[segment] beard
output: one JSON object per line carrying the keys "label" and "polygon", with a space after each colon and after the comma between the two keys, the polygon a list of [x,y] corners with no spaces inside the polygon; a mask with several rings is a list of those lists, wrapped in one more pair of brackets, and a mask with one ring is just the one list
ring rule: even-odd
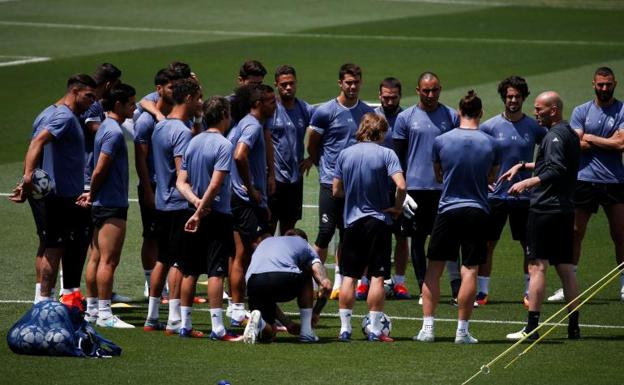
{"label": "beard", "polygon": [[608,90],[610,91],[603,91],[595,89],[595,93],[597,98],[600,102],[606,102],[610,101],[613,97],[614,93],[614,89]]}

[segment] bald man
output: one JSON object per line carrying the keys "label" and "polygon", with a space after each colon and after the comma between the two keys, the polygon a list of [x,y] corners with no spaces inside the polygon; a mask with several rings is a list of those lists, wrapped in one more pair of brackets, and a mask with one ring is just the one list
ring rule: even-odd
{"label": "bald man", "polygon": [[577,311],[572,312],[578,301],[574,300],[579,294],[573,263],[574,209],[573,196],[580,159],[580,140],[575,131],[562,119],[563,105],[561,98],[557,93],[550,91],[539,94],[535,101],[535,115],[539,124],[548,130],[539,147],[535,163],[517,164],[500,177],[509,181],[520,171],[524,169],[534,170],[534,176],[513,184],[507,192],[512,195],[519,195],[531,189],[531,197],[527,227],[527,256],[530,279],[529,286],[529,304],[527,325],[521,331],[507,335],[507,339],[518,340],[527,336],[532,340],[538,339],[538,333],[531,333],[537,328],[546,284],[546,272],[549,265],[554,265],[561,280],[569,312],[568,339],[580,339],[579,316]]}

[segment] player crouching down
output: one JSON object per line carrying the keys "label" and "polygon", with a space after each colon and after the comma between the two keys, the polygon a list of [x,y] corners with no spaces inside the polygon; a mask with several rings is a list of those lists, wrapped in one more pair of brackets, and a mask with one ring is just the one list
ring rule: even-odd
{"label": "player crouching down", "polygon": [[326,298],[330,293],[332,286],[321,261],[316,253],[307,242],[307,235],[303,230],[297,229],[287,231],[285,236],[269,237],[263,240],[254,251],[246,275],[249,308],[253,311],[244,332],[244,342],[253,344],[260,340],[270,342],[274,336],[276,315],[279,310],[277,306],[277,302],[287,302],[296,298],[300,311],[300,328],[299,341],[304,342],[317,342],[318,338],[312,329],[314,291],[311,277],[319,284],[319,292],[321,297]]}

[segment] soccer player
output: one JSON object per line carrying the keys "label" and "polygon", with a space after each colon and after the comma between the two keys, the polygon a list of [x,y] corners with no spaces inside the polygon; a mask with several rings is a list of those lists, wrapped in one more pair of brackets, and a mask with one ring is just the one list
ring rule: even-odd
{"label": "soccer player", "polygon": [[[614,244],[616,261],[618,265],[624,262],[624,166],[622,162],[622,152],[624,148],[624,104],[613,96],[617,83],[613,71],[607,67],[601,67],[595,71],[593,81],[595,96],[593,100],[576,107],[573,111],[570,124],[580,136],[582,153],[578,175],[578,182],[574,196],[575,206],[575,219],[574,254],[573,263],[575,272],[581,255],[581,248],[587,225],[593,213],[597,212],[599,205],[603,208],[609,223],[610,234]],[[564,301],[563,291],[559,289],[555,294],[548,298],[549,301]],[[624,270],[620,278],[620,298],[624,302]]]}
{"label": "soccer player", "polygon": [[473,309],[476,290],[478,266],[485,261],[488,240],[483,231],[489,220],[489,207],[487,199],[488,184],[493,182],[498,169],[498,154],[495,141],[491,137],[479,130],[479,122],[482,115],[482,102],[474,91],[470,90],[459,102],[460,126],[435,138],[432,155],[437,182],[444,184],[427,254],[428,264],[423,287],[423,324],[421,330],[413,339],[423,342],[433,342],[435,338],[434,331],[434,316],[440,296],[440,280],[446,261],[457,261],[461,249],[461,282],[458,294],[458,324],[455,337],[455,344],[473,344],[479,342],[469,333],[469,320]]}
{"label": "soccer player", "polygon": [[223,135],[230,124],[229,102],[225,98],[214,96],[204,103],[203,114],[207,130],[195,136],[190,142],[186,150],[176,184],[179,191],[195,209],[187,212],[189,217],[185,225],[184,250],[179,262],[179,268],[183,275],[181,287],[181,317],[182,325],[179,333],[180,337],[203,337],[204,333],[192,328],[191,312],[197,280],[200,274],[208,274],[208,294],[212,326],[210,338],[214,340],[231,341],[242,340],[241,336],[230,334],[223,325],[222,308],[223,277],[227,274],[229,257],[234,253],[233,226],[230,206],[231,190],[229,174],[232,162],[232,144]]}
{"label": "soccer player", "polygon": [[[36,281],[34,303],[40,302],[41,290],[41,274],[40,270],[45,248],[45,205],[43,199],[35,199],[30,195],[27,199],[33,216],[39,241],[36,253],[35,264]],[[46,107],[35,119],[32,126],[31,140],[36,137],[39,132],[51,116],[53,116],[58,106],[62,104],[62,98],[61,101]],[[15,199],[21,188],[21,181],[12,192],[10,199],[18,203],[23,203],[19,199]],[[36,166],[41,169],[41,163]],[[52,288],[52,298],[54,295]]]}
{"label": "soccer player", "polygon": [[327,297],[331,289],[331,283],[317,254],[308,243],[306,233],[299,229],[289,229],[284,236],[270,237],[263,239],[254,252],[246,276],[249,298],[249,306],[252,311],[250,319],[244,331],[244,343],[255,343],[260,340],[270,342],[275,334],[276,313],[280,313],[277,303],[290,301],[296,297],[299,308],[301,324],[299,335],[299,341],[305,343],[313,343],[319,340],[312,328],[314,292],[311,277],[318,284],[321,296]]}
{"label": "soccer player", "polygon": [[[458,116],[455,110],[440,103],[439,99],[442,88],[438,76],[432,72],[426,71],[419,76],[418,83],[416,90],[419,97],[419,103],[399,113],[394,126],[393,137],[396,150],[406,175],[408,195],[419,205],[414,218],[416,230],[411,236],[411,257],[415,273],[421,292],[426,270],[425,241],[431,233],[438,208],[442,188],[442,184],[436,180],[433,169],[432,154],[433,144],[436,137],[458,126],[459,122]],[[453,297],[456,298],[459,285],[459,276],[456,268],[448,273],[452,278]]]}
{"label": "soccer player", "polygon": [[182,275],[178,267],[183,247],[182,237],[184,233],[184,225],[187,219],[186,210],[189,204],[176,188],[177,176],[181,168],[183,155],[192,136],[192,131],[185,123],[202,108],[202,94],[200,84],[192,79],[182,79],[174,82],[172,90],[173,107],[167,118],[156,125],[151,139],[156,180],[155,202],[158,237],[158,263],[163,263],[162,276],[152,275],[152,284],[147,317],[144,327],[144,331],[161,330],[163,325],[158,321],[161,290],[168,266],[172,268],[168,276],[169,296],[169,315],[165,333],[171,335],[179,332],[181,322],[180,307],[180,286]]}
{"label": "soccer player", "polygon": [[[94,265],[95,280],[87,280],[87,313],[85,318],[90,321],[96,320],[97,326],[112,328],[135,328],[131,324],[124,322],[112,313],[111,305],[114,273],[118,265],[125,238],[128,206],[128,151],[121,125],[127,119],[132,118],[136,102],[134,87],[122,83],[115,86],[106,94],[101,102],[103,110],[107,113],[107,118],[99,125],[94,142],[94,169],[91,180],[90,190],[79,197],[79,203],[84,207],[92,206],[91,211],[94,227],[90,265]],[[97,306],[93,304],[97,295]]]}
{"label": "soccer player", "polygon": [[[250,59],[241,64],[237,78],[237,90],[244,86],[250,86],[261,85],[267,72],[266,68],[257,60]],[[230,101],[232,110],[231,113],[232,118],[231,127],[233,127],[244,117],[249,113],[251,106],[245,103],[241,103],[237,100],[239,96],[238,96],[236,91],[232,94],[225,97]],[[244,98],[248,101],[247,97]]]}
{"label": "soccer player", "polygon": [[[532,162],[536,144],[539,144],[546,133],[546,129],[539,126],[535,120],[523,113],[522,106],[529,93],[528,85],[523,77],[511,76],[502,80],[498,86],[498,92],[504,104],[505,109],[502,113],[481,124],[480,129],[495,139],[501,155],[501,165],[500,170],[505,171],[517,164],[521,165]],[[480,305],[484,305],[488,302],[489,286],[489,281],[492,269],[492,258],[496,244],[508,219],[513,239],[519,242],[524,253],[526,249],[526,226],[530,196],[528,192],[515,196],[508,195],[507,191],[512,184],[530,176],[530,171],[522,170],[512,182],[499,178],[488,195],[491,215],[490,226],[488,226],[488,250],[485,263],[479,266],[477,295],[476,302]],[[525,257],[523,263],[525,275],[524,302],[528,303],[526,299],[528,292],[528,272]]]}
{"label": "soccer player", "polygon": [[[381,82],[379,88],[379,98],[381,105],[374,109],[376,113],[385,117],[388,123],[388,130],[385,135],[382,145],[387,148],[394,149],[393,134],[394,126],[398,114],[403,111],[400,102],[402,91],[402,86],[400,81],[393,77],[388,77]],[[392,288],[392,294],[397,299],[409,299],[410,295],[405,282],[405,274],[407,262],[408,250],[408,242],[406,237],[402,234],[401,225],[395,221],[392,227],[396,242],[395,247],[395,275],[391,277],[390,285]],[[368,277],[363,276],[356,289],[356,299],[366,299],[368,291],[369,285]],[[395,194],[395,186],[391,184],[389,195],[393,204]],[[385,272],[389,275],[391,272]]]}
{"label": "soccer player", "polygon": [[[80,118],[85,134],[86,157],[85,180],[84,192],[89,192],[91,179],[95,164],[94,153],[94,143],[98,128],[106,118],[105,112],[102,103],[104,96],[116,85],[120,83],[121,71],[111,63],[104,63],[97,67],[93,77],[96,83],[96,100]],[[78,259],[84,260],[89,252],[89,246],[93,238],[93,224],[90,210],[83,210],[80,225],[84,228],[75,234],[78,248],[74,250],[69,249],[67,253],[76,253]],[[73,300],[72,296],[80,296],[79,289],[83,264],[78,263],[74,269],[63,269],[63,284],[68,284],[69,288],[63,290],[62,302],[70,304]],[[86,267],[85,280],[88,286],[95,287],[98,263],[89,259]],[[121,296],[113,292],[113,300],[122,302],[129,301],[127,297]],[[97,297],[92,297],[92,304],[97,301]]]}
{"label": "soccer player", "polygon": [[[316,252],[324,263],[327,257],[327,248],[338,227],[340,241],[336,253],[336,259],[338,263],[344,227],[342,217],[344,199],[332,196],[332,180],[337,156],[342,150],[355,143],[355,134],[361,119],[364,114],[375,111],[358,98],[362,80],[362,72],[360,67],[351,63],[346,63],[341,66],[338,73],[338,84],[340,91],[339,96],[317,107],[311,119],[308,142],[308,153],[313,163],[318,167],[320,183],[319,196],[319,231],[314,246]],[[336,263],[334,283],[330,299],[338,299],[341,283],[341,276],[338,264]]]}
{"label": "soccer player", "polygon": [[[141,249],[141,258],[146,281],[145,286],[145,296],[150,297],[152,273],[156,276],[154,280],[158,283],[163,281],[166,274],[163,270],[165,266],[161,263],[157,265],[158,248],[155,203],[156,178],[154,169],[151,139],[154,128],[157,123],[157,118],[151,113],[144,111],[139,115],[134,124],[135,164],[138,177],[138,198],[143,229],[142,233],[143,241]],[[168,69],[161,69],[156,74],[154,80],[158,97],[156,104],[158,111],[165,116],[169,114],[173,106],[172,91],[173,82],[180,79],[175,71]],[[160,297],[163,288],[156,284],[155,291],[153,297]]]}
{"label": "soccer player", "polygon": [[[164,120],[167,114],[163,114],[156,105],[161,95],[159,95],[158,90],[156,90],[143,97],[138,104],[135,113],[135,117],[134,121],[144,112],[146,111],[152,115],[157,122]],[[189,65],[185,63],[174,61],[167,66],[167,70],[173,71],[176,79],[182,79],[193,78],[197,80]]]}
{"label": "soccer player", "polygon": [[231,293],[231,323],[236,326],[244,321],[245,314],[243,301],[245,293],[245,272],[249,264],[254,245],[262,234],[268,232],[267,188],[269,161],[267,157],[265,135],[263,126],[269,118],[273,116],[276,106],[275,94],[272,88],[267,85],[250,86],[250,99],[251,111],[228,133],[228,138],[234,146],[234,159],[235,167],[231,170],[233,192],[232,196],[231,207],[234,220],[234,237],[236,250],[231,264],[229,280]]}
{"label": "soccer player", "polygon": [[74,244],[72,233],[77,230],[81,207],[76,204],[76,200],[82,193],[84,187],[85,153],[84,133],[78,119],[79,115],[86,111],[95,99],[95,82],[88,74],[76,74],[67,80],[67,92],[48,120],[42,124],[38,132],[31,141],[24,160],[24,174],[22,184],[12,193],[11,200],[22,203],[32,192],[32,171],[40,165],[56,183],[55,190],[46,197],[44,202],[45,230],[45,248],[40,266],[41,278],[41,301],[52,299],[51,290],[55,284],[61,258],[65,267],[79,262],[72,259],[74,255],[67,255],[66,250]]}
{"label": "soccer player", "polygon": [[[384,276],[386,271],[390,270],[391,240],[391,229],[392,217],[397,218],[402,212],[402,206],[406,195],[405,182],[398,158],[394,151],[380,145],[388,128],[387,120],[379,115],[372,113],[364,115],[356,134],[357,143],[341,151],[336,160],[332,191],[334,196],[341,196],[345,198],[344,213],[345,232],[342,253],[339,263],[343,276],[339,300],[339,310],[341,325],[339,341],[350,342],[352,333],[351,318],[355,297],[356,280],[366,271],[372,277],[367,300],[371,325],[371,330],[367,337],[369,341],[393,342],[391,338],[382,334],[382,321],[385,297],[384,286]],[[390,177],[396,186],[396,196],[392,207],[388,194],[390,187]]]}
{"label": "soccer player", "polygon": [[[573,266],[574,208],[573,198],[581,154],[579,135],[563,120],[563,102],[557,93],[550,91],[539,94],[535,101],[535,113],[538,123],[549,130],[539,146],[535,163],[525,164],[526,169],[534,170],[534,176],[515,183],[509,188],[508,193],[512,195],[518,195],[533,189],[527,225],[527,258],[529,262],[529,304],[527,324],[521,331],[507,335],[507,339],[518,340],[527,337],[534,340],[538,338],[538,334],[533,330],[538,326],[542,301],[546,284],[546,273],[549,265],[554,265],[562,283],[565,297],[570,312],[568,320],[568,338],[575,339],[580,338],[579,315],[577,311],[571,312],[579,301],[573,301],[579,294],[577,281]],[[514,166],[502,176],[510,181],[522,166]]]}
{"label": "soccer player", "polygon": [[313,110],[312,106],[296,97],[297,85],[296,70],[290,65],[279,65],[275,72],[275,86],[278,92],[278,98],[275,112],[272,117],[267,120],[266,127],[270,132],[275,154],[274,163],[276,186],[275,193],[269,196],[269,206],[271,214],[270,227],[270,233],[274,234],[279,221],[279,232],[282,236],[288,230],[294,228],[296,223],[302,216],[303,194],[303,174],[308,172],[312,165],[310,158],[304,158],[304,138]]}

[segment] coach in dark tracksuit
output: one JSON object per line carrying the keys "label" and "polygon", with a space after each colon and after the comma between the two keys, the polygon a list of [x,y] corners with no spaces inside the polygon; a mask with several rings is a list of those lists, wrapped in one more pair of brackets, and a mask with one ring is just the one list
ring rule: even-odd
{"label": "coach in dark tracksuit", "polygon": [[[510,179],[521,169],[535,169],[534,176],[516,183],[509,190],[509,194],[516,195],[535,187],[531,199],[528,222],[527,247],[530,280],[529,289],[529,308],[527,325],[523,330],[506,335],[508,339],[519,340],[531,333],[538,325],[546,282],[546,270],[550,264],[554,265],[561,280],[569,312],[577,305],[575,299],[579,294],[576,276],[572,263],[572,247],[574,227],[574,208],[572,199],[579,165],[580,153],[580,141],[578,135],[562,118],[563,104],[559,95],[554,92],[544,92],[535,99],[535,115],[539,124],[549,129],[539,148],[535,163],[522,163],[513,167],[501,177]],[[580,338],[578,312],[572,312],[569,317],[568,338],[573,339]],[[537,340],[537,333],[533,333],[529,338]]]}

